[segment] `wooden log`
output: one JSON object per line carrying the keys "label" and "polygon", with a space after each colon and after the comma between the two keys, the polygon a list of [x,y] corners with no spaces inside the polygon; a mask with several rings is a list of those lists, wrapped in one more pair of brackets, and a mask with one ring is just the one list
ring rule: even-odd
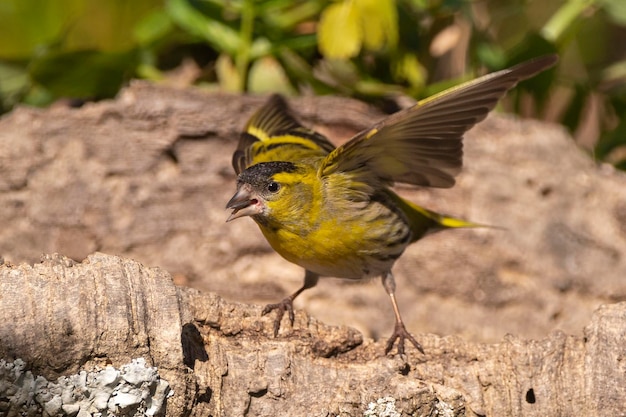
{"label": "wooden log", "polygon": [[[23,361],[28,372],[49,382],[26,388],[5,375],[0,384],[3,411],[29,409],[35,416],[57,397],[41,397],[59,377],[114,367],[142,358],[168,386],[161,412],[171,416],[231,415],[356,416],[383,404],[401,415],[502,416],[619,415],[626,401],[626,377],[622,365],[626,334],[626,303],[606,305],[597,310],[583,337],[573,337],[557,331],[541,341],[523,340],[512,336],[497,344],[471,343],[457,337],[441,337],[430,334],[418,335],[426,354],[411,353],[404,358],[383,354],[384,341],[374,342],[353,329],[323,324],[299,310],[293,329],[286,325],[277,339],[272,336],[272,317],[261,317],[259,306],[228,302],[215,294],[175,286],[169,274],[160,268],[148,268],[131,260],[96,252],[80,264],[58,255],[49,255],[38,265],[0,266],[0,292],[2,299],[0,314],[0,355],[6,362]],[[142,403],[132,409],[114,408],[116,391],[95,384],[85,398],[58,396],[69,405],[79,404],[83,412],[104,412],[93,403],[103,388],[111,410],[129,416],[147,407]],[[31,401],[19,404],[20,393],[30,388]],[[144,402],[151,399],[149,390]]]}

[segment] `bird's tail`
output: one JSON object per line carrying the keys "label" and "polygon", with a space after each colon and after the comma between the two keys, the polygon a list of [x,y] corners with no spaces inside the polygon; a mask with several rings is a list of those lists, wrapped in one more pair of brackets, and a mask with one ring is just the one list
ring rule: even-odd
{"label": "bird's tail", "polygon": [[412,241],[416,241],[426,235],[442,230],[453,228],[498,228],[500,227],[483,224],[473,222],[450,216],[435,212],[408,201],[393,193],[392,198],[396,204],[405,214],[409,222],[413,236]]}
{"label": "bird's tail", "polygon": [[436,224],[435,229],[462,228],[498,228],[497,226],[493,226],[484,224],[477,223],[453,217],[432,211],[416,205],[414,205],[417,210],[424,216],[430,219]]}

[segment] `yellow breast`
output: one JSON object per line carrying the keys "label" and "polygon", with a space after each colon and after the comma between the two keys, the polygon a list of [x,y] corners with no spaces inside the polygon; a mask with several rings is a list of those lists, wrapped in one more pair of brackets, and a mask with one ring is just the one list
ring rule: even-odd
{"label": "yellow breast", "polygon": [[267,225],[260,225],[262,232],[274,250],[286,259],[322,276],[355,279],[380,275],[389,270],[395,261],[402,253],[410,241],[410,231],[405,222],[398,218],[397,214],[378,202],[372,202],[356,211],[346,207],[342,210],[332,209],[322,210],[321,220],[317,222],[315,227],[310,229],[287,227],[273,228]]}

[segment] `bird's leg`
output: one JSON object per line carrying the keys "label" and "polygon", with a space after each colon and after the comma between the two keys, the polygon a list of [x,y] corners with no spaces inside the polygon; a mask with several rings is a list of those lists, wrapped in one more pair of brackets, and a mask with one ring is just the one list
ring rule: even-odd
{"label": "bird's leg", "polygon": [[397,352],[400,356],[404,354],[404,347],[405,339],[407,339],[423,354],[424,350],[411,334],[407,331],[401,317],[395,296],[395,280],[390,270],[382,275],[382,283],[391,300],[395,316],[395,323],[394,330],[387,342],[385,350],[386,355],[393,347],[396,340],[398,340],[398,345]]}
{"label": "bird's leg", "polygon": [[293,302],[296,297],[305,290],[314,287],[317,283],[319,279],[319,275],[307,270],[306,269],[303,286],[292,294],[276,304],[269,304],[265,306],[261,314],[265,315],[274,310],[278,310],[274,323],[274,337],[278,336],[278,333],[284,313],[288,310],[289,319],[292,327],[295,319],[293,308]]}

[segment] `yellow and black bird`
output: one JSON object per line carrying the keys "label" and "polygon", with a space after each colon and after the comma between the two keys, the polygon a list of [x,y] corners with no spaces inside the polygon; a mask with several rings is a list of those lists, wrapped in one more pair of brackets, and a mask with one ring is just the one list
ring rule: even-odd
{"label": "yellow and black bird", "polygon": [[406,247],[429,233],[449,228],[472,227],[477,224],[435,213],[403,199],[388,188],[395,182],[432,187],[451,188],[462,165],[462,140],[465,132],[487,116],[504,94],[518,83],[554,65],[558,59],[556,55],[547,55],[479,78],[441,92],[391,116],[356,135],[338,149],[322,135],[300,125],[292,116],[284,99],[276,94],[253,115],[242,134],[232,162],[238,176],[236,193],[226,206],[233,211],[227,221],[249,215],[256,222],[272,247],[287,260],[305,268],[304,286],[277,304],[266,305],[263,314],[277,310],[273,333],[277,335],[283,315],[287,311],[292,324],[294,320],[292,301],[302,292],[316,285],[320,277],[335,277],[356,280],[379,276],[391,300],[395,316],[395,328],[386,345],[387,354],[398,339],[397,352],[402,355],[407,338],[422,353],[422,347],[405,328],[395,297],[395,284],[391,269]]}

